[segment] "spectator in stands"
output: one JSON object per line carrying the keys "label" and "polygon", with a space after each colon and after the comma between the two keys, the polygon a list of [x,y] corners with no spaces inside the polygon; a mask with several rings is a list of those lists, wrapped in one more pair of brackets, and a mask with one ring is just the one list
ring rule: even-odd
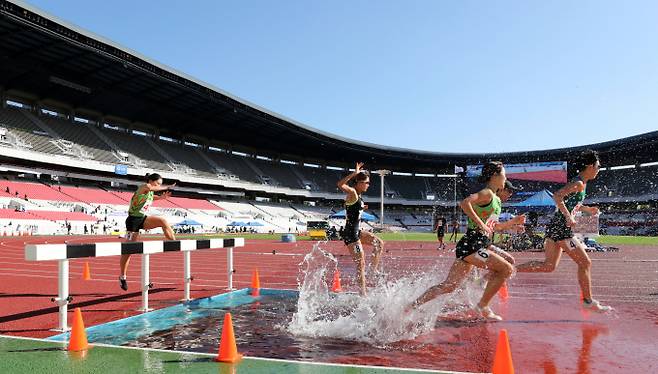
{"label": "spectator in stands", "polygon": [[[147,216],[148,210],[154,200],[166,199],[171,196],[170,189],[174,187],[176,183],[169,185],[163,185],[162,177],[158,174],[154,173],[152,174],[147,174],[145,178],[145,183],[140,186],[131,198],[129,209],[129,214],[126,220],[126,227],[127,237],[129,241],[135,241],[138,239],[140,230],[142,229],[147,231],[154,228],[161,228],[167,240],[175,240],[175,235],[170,225],[164,218],[156,216]],[[127,281],[127,271],[130,255],[126,254],[121,256],[120,263],[121,274],[119,279],[121,288],[126,292],[128,288]],[[163,195],[156,195],[153,193],[163,191]]]}
{"label": "spectator in stands", "polygon": [[489,303],[513,271],[513,265],[499,254],[489,248],[491,243],[490,238],[493,231],[504,231],[524,223],[526,216],[520,215],[504,223],[498,222],[498,217],[501,211],[502,203],[496,192],[504,188],[506,179],[505,168],[501,162],[494,161],[486,163],[483,167],[479,181],[487,184],[484,189],[465,198],[459,205],[469,218],[467,232],[459,241],[456,248],[456,258],[452,265],[447,278],[441,283],[431,287],[413,303],[407,309],[417,307],[443,294],[450,293],[456,289],[471,271],[475,267],[489,270],[491,273],[483,294],[475,309],[478,314],[487,320],[503,320],[500,316],[495,314],[489,307]]}
{"label": "spectator in stands", "polygon": [[535,260],[517,266],[517,272],[551,272],[555,270],[564,251],[578,264],[578,279],[582,294],[582,307],[594,311],[609,311],[613,308],[601,304],[592,298],[591,285],[591,261],[586,252],[586,246],[574,236],[572,229],[576,224],[574,213],[578,210],[590,215],[598,215],[600,210],[596,207],[589,207],[582,205],[585,195],[587,183],[595,179],[599,172],[600,164],[598,154],[592,150],[587,150],[582,153],[574,163],[578,173],[576,177],[555,193],[553,197],[557,206],[557,210],[546,230],[545,251],[545,259],[540,261]]}
{"label": "spectator in stands", "polygon": [[[346,221],[344,232],[343,239],[357,265],[357,269],[359,278],[360,292],[362,296],[366,296],[365,257],[362,244],[363,243],[373,246],[373,253],[372,266],[374,271],[379,271],[380,256],[384,247],[384,242],[372,233],[359,230],[359,223],[362,211],[367,207],[360,196],[369,188],[369,175],[367,171],[362,171],[363,163],[356,163],[355,171],[351,173],[337,182],[337,187],[346,193],[345,203]],[[348,185],[351,181],[352,186]]]}
{"label": "spectator in stands", "polygon": [[88,228],[86,224],[85,224],[83,228],[83,231],[86,236],[88,233]]}
{"label": "spectator in stands", "polygon": [[10,192],[10,190],[8,186],[6,188],[6,193],[9,194]]}

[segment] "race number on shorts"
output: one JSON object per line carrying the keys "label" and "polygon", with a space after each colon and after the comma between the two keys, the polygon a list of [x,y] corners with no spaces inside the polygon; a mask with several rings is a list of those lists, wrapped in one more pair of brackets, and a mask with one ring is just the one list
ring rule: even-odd
{"label": "race number on shorts", "polygon": [[484,248],[476,251],[475,256],[476,254],[476,258],[480,259],[482,262],[486,262],[488,260],[489,256],[488,250]]}

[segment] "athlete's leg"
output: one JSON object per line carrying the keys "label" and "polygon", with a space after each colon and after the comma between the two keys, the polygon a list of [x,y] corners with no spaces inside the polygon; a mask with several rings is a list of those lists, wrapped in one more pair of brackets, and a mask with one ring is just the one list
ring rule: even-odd
{"label": "athlete's leg", "polygon": [[583,299],[592,300],[591,287],[591,260],[587,254],[585,249],[585,245],[576,238],[573,238],[564,240],[559,243],[566,248],[566,252],[574,261],[578,266],[578,281],[583,295]]}
{"label": "athlete's leg", "polygon": [[360,242],[364,244],[373,246],[373,257],[372,262],[374,271],[378,271],[380,269],[379,262],[380,264],[381,255],[384,249],[385,242],[377,236],[372,233],[364,231],[361,231],[360,236]]}
{"label": "athlete's leg", "polygon": [[[120,258],[120,287],[126,292],[128,288],[127,283],[127,271],[130,259],[130,254],[122,254]],[[127,241],[137,241],[139,238],[139,232],[127,232]]]}
{"label": "athlete's leg", "polygon": [[553,272],[559,264],[562,252],[561,242],[557,243],[551,239],[547,238],[544,245],[545,253],[545,260],[534,260],[521,264],[516,267],[516,272]]}
{"label": "athlete's leg", "polygon": [[443,294],[451,293],[462,283],[466,276],[472,270],[472,265],[460,259],[455,259],[445,280],[439,284],[431,287],[416,300],[412,305],[414,307],[421,305]]}
{"label": "athlete's leg", "polygon": [[358,241],[347,245],[348,248],[356,265],[357,269],[357,273],[361,296],[365,296],[366,294],[365,264],[365,256],[364,252],[363,247],[360,241]]}
{"label": "athlete's leg", "polygon": [[590,310],[598,312],[604,312],[611,311],[613,307],[602,305],[597,300],[593,300],[591,288],[591,260],[587,254],[585,249],[586,247],[581,241],[576,238],[572,238],[564,241],[563,245],[568,248],[566,251],[569,256],[575,261],[578,266],[578,279],[583,296],[583,307]]}
{"label": "athlete's leg", "polygon": [[483,308],[487,308],[491,300],[496,294],[506,279],[510,277],[513,271],[513,266],[501,256],[494,252],[486,249],[481,249],[476,252],[464,258],[464,260],[470,264],[480,268],[490,270],[491,275],[480,301],[478,307]]}
{"label": "athlete's leg", "polygon": [[144,230],[148,230],[159,227],[162,229],[167,240],[175,240],[175,236],[173,231],[167,221],[163,217],[155,216],[147,216],[143,224]]}

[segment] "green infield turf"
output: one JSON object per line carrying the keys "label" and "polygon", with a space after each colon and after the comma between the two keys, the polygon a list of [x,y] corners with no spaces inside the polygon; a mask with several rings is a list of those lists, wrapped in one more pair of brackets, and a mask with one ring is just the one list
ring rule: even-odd
{"label": "green infield turf", "polygon": [[[357,373],[372,374],[419,373],[430,371],[353,365],[319,364],[308,362],[252,358],[245,358],[234,364],[216,363],[213,355],[148,349],[139,349],[100,345],[93,345],[87,351],[77,352],[66,352],[64,344],[35,339],[19,338],[0,336],[0,367],[3,373],[21,374],[56,373],[96,374],[101,373],[202,373],[225,374],[277,373],[348,374]],[[431,371],[447,374],[452,372]]]}

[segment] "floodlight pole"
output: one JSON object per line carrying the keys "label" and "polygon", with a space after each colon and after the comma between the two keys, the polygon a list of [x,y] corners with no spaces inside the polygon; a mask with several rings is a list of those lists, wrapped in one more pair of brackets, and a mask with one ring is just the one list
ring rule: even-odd
{"label": "floodlight pole", "polygon": [[455,174],[455,176],[453,179],[454,183],[454,187],[453,192],[454,192],[453,197],[453,220],[457,220],[456,215],[456,206],[457,208],[456,198],[457,194],[456,193],[456,188],[457,174]]}
{"label": "floodlight pole", "polygon": [[386,170],[382,169],[380,170],[376,170],[372,172],[380,175],[381,182],[380,189],[380,229],[383,230],[384,224],[384,177],[387,175],[391,174],[391,170]]}

